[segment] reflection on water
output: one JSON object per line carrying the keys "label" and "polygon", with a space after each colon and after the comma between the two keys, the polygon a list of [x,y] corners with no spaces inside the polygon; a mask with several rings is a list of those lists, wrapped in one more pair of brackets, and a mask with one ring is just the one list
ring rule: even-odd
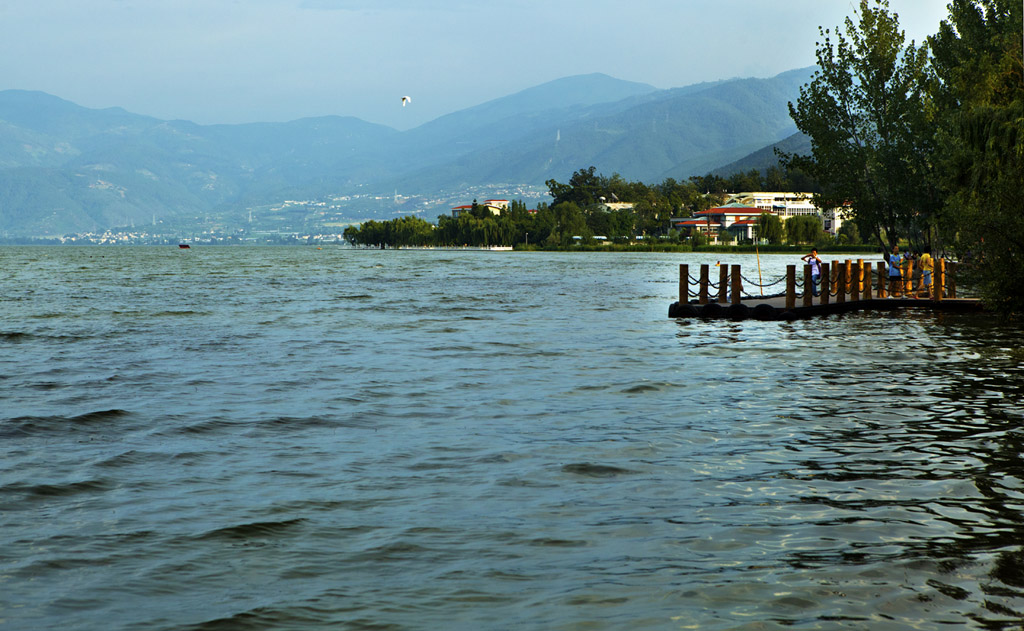
{"label": "reflection on water", "polygon": [[[0,622],[13,628],[130,629],[496,628],[571,629],[957,628],[1018,629],[1024,622],[1024,476],[1021,471],[1024,370],[1023,331],[973,314],[864,313],[793,322],[669,320],[679,262],[706,263],[700,256],[372,251],[292,248],[4,248],[0,257],[8,276],[0,281]],[[764,275],[781,272],[790,257],[761,256]]]}

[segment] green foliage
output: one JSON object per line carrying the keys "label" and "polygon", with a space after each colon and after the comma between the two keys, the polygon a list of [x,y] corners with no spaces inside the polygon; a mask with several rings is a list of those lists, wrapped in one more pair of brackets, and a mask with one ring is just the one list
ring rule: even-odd
{"label": "green foliage", "polygon": [[845,220],[840,227],[836,239],[836,243],[843,245],[858,245],[862,243],[863,239],[858,226],[854,220]]}
{"label": "green foliage", "polygon": [[573,237],[580,237],[584,239],[590,239],[593,235],[588,226],[583,211],[573,201],[554,204],[551,209],[554,214],[555,224],[553,235],[557,235],[552,241],[562,246],[570,245],[573,241]]}
{"label": "green foliage", "polygon": [[346,241],[353,245],[380,247],[402,247],[431,245],[434,243],[436,226],[420,218],[408,216],[397,219],[381,222],[373,220],[365,222],[360,227],[348,226],[342,234]]}
{"label": "green foliage", "polygon": [[587,207],[598,203],[604,196],[606,185],[605,178],[594,174],[596,167],[590,166],[589,168],[575,171],[568,184],[562,184],[553,179],[547,180],[546,184],[553,199],[552,206],[556,206],[563,203],[573,203],[580,207]]}
{"label": "green foliage", "polygon": [[780,244],[783,239],[784,231],[781,219],[776,215],[766,212],[762,212],[758,219],[755,229],[755,234],[756,238],[764,240],[773,245]]}
{"label": "green foliage", "polygon": [[[989,307],[1006,314],[1024,315],[1024,276],[1017,273],[1024,265],[1024,106],[1024,64],[1022,60],[1022,4],[1016,0],[954,0],[948,5],[949,15],[929,42],[932,54],[930,61],[924,46],[906,45],[895,15],[889,13],[887,0],[861,0],[858,24],[847,18],[845,34],[823,30],[818,52],[819,70],[789,110],[799,129],[812,139],[811,157],[785,155],[783,163],[791,169],[799,167],[818,180],[823,190],[814,199],[821,208],[851,202],[853,221],[846,221],[837,241],[853,243],[868,230],[885,250],[906,241],[912,249],[922,249],[941,238],[960,257],[960,283],[976,287]],[[791,234],[791,241],[810,235]]]}
{"label": "green foliage", "polygon": [[[672,217],[689,216],[695,211],[711,206],[708,200],[692,182],[679,182],[671,178],[664,180],[661,184],[650,186],[641,182],[628,182],[616,173],[609,177],[595,173],[596,168],[592,166],[576,171],[568,183],[564,184],[552,179],[546,182],[553,200],[552,209],[564,203],[571,203],[583,213],[589,234],[607,236],[613,238],[640,235],[665,235],[670,228]],[[611,210],[608,205],[620,202],[632,204],[632,209],[616,208]],[[582,236],[580,228],[575,234]],[[559,220],[563,222],[567,220],[563,217]]]}
{"label": "green foliage", "polygon": [[725,177],[715,174],[691,177],[689,181],[700,191],[719,196],[727,194],[754,191],[803,192],[820,192],[820,187],[812,178],[795,166],[784,168],[773,166],[762,171],[755,169],[734,173]]}
{"label": "green foliage", "polygon": [[823,234],[822,224],[817,216],[805,215],[800,215],[788,218],[785,223],[786,239],[789,244],[804,244],[815,243],[821,239]]}
{"label": "green foliage", "polygon": [[892,247],[902,237],[918,243],[928,243],[933,213],[942,204],[934,173],[934,110],[928,98],[927,48],[910,43],[904,46],[904,33],[899,27],[897,16],[888,11],[888,0],[860,0],[858,23],[847,17],[844,32],[819,29],[823,40],[817,47],[818,70],[810,83],[801,88],[797,104],[790,103],[790,114],[800,130],[812,139],[812,156],[784,155],[783,164],[790,168],[799,168],[818,180],[823,190],[814,196],[817,207],[838,207],[850,201],[854,218],[864,227],[869,226],[879,244]]}
{"label": "green foliage", "polygon": [[[557,211],[544,204],[539,205],[535,213],[531,213],[522,201],[515,201],[497,217],[484,207],[484,212],[476,215],[472,212],[464,213],[457,218],[447,215],[440,216],[436,225],[416,217],[408,217],[380,222],[375,220],[366,221],[359,227],[350,226],[342,233],[345,240],[352,245],[371,247],[414,247],[435,246],[448,247],[524,246],[550,242],[563,246],[562,233],[567,234],[570,241],[574,233],[570,234],[573,229],[582,228],[587,236],[585,222],[581,222],[579,209],[573,205],[565,205]],[[560,226],[563,231],[556,230]]]}
{"label": "green foliage", "polygon": [[938,138],[943,184],[950,196],[942,217],[943,232],[961,259],[960,273],[980,291],[987,304],[1005,314],[1024,315],[1024,218],[1024,78],[1022,68],[1022,6],[1019,0],[954,0],[949,5],[949,18],[941,23],[939,33],[930,39],[936,81],[934,93],[942,118]]}

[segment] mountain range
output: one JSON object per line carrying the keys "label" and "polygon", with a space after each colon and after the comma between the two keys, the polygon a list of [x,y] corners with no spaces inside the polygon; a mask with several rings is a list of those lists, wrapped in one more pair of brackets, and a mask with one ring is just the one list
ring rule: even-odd
{"label": "mountain range", "polygon": [[89,109],[45,93],[14,90],[0,91],[0,232],[5,236],[32,236],[95,231],[117,226],[157,223],[185,227],[218,222],[220,226],[243,225],[255,209],[264,217],[288,200],[303,200],[332,210],[304,215],[300,222],[353,221],[399,212],[446,212],[449,197],[491,187],[531,187],[540,191],[548,178],[566,182],[575,170],[594,165],[600,173],[651,183],[752,164],[747,157],[796,133],[786,107],[812,75],[811,67],[764,79],[733,79],[667,90],[597,74],[567,77],[443,116],[406,132],[351,117],[331,116],[276,123],[208,125],[136,115],[119,108]]}

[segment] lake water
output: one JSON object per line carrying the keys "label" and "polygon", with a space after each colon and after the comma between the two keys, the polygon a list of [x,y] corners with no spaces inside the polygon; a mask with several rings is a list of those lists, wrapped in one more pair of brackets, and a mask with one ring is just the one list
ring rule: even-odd
{"label": "lake water", "polygon": [[[712,262],[723,255],[504,253],[472,251],[363,251],[332,247],[0,248],[0,628],[77,630],[366,629],[1020,629],[1024,619],[1024,332],[975,314],[865,313],[793,322],[670,320],[666,309],[677,297],[678,263]],[[761,256],[763,278],[777,277],[795,257]],[[749,277],[757,275],[754,256],[735,256]]]}

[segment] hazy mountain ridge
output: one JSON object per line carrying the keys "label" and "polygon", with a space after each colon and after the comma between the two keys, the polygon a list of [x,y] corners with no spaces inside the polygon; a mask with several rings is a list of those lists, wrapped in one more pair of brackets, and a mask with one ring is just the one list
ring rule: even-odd
{"label": "hazy mountain ridge", "polygon": [[681,179],[706,172],[792,134],[797,130],[788,115],[787,102],[796,98],[800,86],[810,78],[810,69],[787,72],[772,79],[742,79],[713,83],[697,88],[662,91],[577,111],[575,117],[552,122],[536,131],[530,130],[510,144],[493,144],[448,163],[425,168],[406,176],[404,187],[421,188],[440,181],[450,188],[486,181],[539,183],[551,178],[565,180],[574,170],[594,164],[604,174],[618,173],[628,179],[655,182],[671,177]]}
{"label": "hazy mountain ridge", "polygon": [[165,219],[180,223],[210,213],[242,218],[248,206],[278,202],[287,196],[303,198],[398,188],[421,193],[498,183],[542,184],[549,177],[566,181],[573,171],[594,164],[602,173],[651,182],[702,174],[788,136],[795,130],[785,107],[811,75],[808,68],[765,79],[739,79],[666,90],[596,74],[561,79],[457,112],[404,132],[351,117],[331,116],[286,122],[204,126],[186,121],[167,121],[130,113],[120,108],[88,109],[46,93],[11,90],[0,92],[0,230],[8,236],[86,231]]}
{"label": "hazy mountain ridge", "polygon": [[726,176],[740,172],[748,172],[752,170],[763,172],[770,168],[779,164],[779,158],[775,151],[777,149],[785,153],[810,154],[811,150],[811,139],[798,131],[778,142],[755,151],[740,159],[713,170],[711,174]]}

